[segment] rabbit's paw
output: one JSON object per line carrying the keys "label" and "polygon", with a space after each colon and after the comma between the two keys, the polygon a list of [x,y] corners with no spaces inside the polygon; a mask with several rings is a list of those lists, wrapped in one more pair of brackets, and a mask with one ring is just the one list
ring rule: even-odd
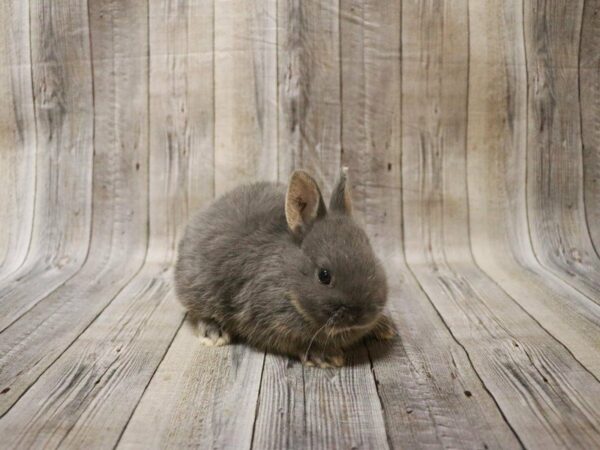
{"label": "rabbit's paw", "polygon": [[378,340],[388,340],[392,339],[398,335],[397,329],[393,321],[386,315],[382,315],[373,329],[370,334],[370,336]]}
{"label": "rabbit's paw", "polygon": [[205,320],[199,320],[196,325],[200,343],[206,346],[221,346],[229,344],[231,341],[230,335],[214,322]]}
{"label": "rabbit's paw", "polygon": [[316,353],[309,353],[307,354],[303,354],[299,357],[303,365],[307,367],[332,368],[344,366],[345,360],[343,354],[327,355]]}

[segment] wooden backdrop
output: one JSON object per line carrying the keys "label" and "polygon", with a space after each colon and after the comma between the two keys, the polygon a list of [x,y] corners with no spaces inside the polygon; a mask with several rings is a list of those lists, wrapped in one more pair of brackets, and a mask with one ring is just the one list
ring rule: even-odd
{"label": "wooden backdrop", "polygon": [[[0,4],[0,406],[0,434],[10,429],[17,445],[115,445],[147,448],[146,444],[253,445],[258,448],[302,445],[351,447],[356,441],[369,448],[437,445],[460,447],[594,447],[599,445],[600,391],[600,20],[600,0],[247,0],[3,0]],[[239,183],[260,179],[285,180],[295,167],[312,171],[327,196],[341,165],[349,165],[358,219],[364,223],[385,260],[392,293],[391,309],[402,336],[391,355],[375,345],[360,349],[356,358],[369,357],[371,364],[346,368],[333,375],[237,346],[207,352],[197,345],[173,299],[170,270],[178,237],[190,213]]]}

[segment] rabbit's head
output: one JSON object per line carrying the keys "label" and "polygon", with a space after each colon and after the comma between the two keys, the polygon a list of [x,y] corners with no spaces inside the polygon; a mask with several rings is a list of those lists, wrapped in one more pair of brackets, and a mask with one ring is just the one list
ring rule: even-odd
{"label": "rabbit's head", "polygon": [[285,205],[285,213],[288,226],[299,246],[302,260],[296,263],[301,280],[294,282],[294,291],[291,299],[299,313],[314,326],[328,328],[332,334],[340,333],[360,335],[365,334],[373,327],[382,312],[387,300],[387,285],[385,271],[374,253],[367,236],[352,217],[352,203],[350,189],[347,179],[347,170],[343,169],[339,179],[333,191],[328,208],[324,204],[320,190],[314,179],[306,172],[299,170],[292,173],[287,190]]}

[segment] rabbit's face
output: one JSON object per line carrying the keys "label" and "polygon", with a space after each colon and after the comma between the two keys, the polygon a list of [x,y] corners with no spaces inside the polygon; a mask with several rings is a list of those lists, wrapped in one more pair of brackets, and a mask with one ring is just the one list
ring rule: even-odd
{"label": "rabbit's face", "polygon": [[387,299],[387,285],[385,273],[374,253],[365,232],[352,220],[352,203],[345,169],[333,190],[328,211],[325,206],[318,185],[306,172],[297,171],[292,174],[286,197],[285,213],[290,231],[300,241],[302,282],[297,286],[294,295],[294,305],[300,314],[315,326],[327,328],[332,332],[349,332],[355,335],[366,333],[375,323],[381,314]]}
{"label": "rabbit's face", "polygon": [[322,219],[317,221],[302,242],[301,248],[305,258],[303,270],[304,278],[298,297],[303,312],[311,318],[315,324],[321,326],[325,325],[334,331],[367,330],[375,324],[385,305],[387,298],[387,285],[385,273],[374,253],[365,232],[349,217],[341,214],[328,214]]}

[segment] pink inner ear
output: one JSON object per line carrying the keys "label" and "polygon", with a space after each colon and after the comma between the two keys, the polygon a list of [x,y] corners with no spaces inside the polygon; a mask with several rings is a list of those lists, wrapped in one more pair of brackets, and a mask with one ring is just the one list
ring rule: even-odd
{"label": "pink inner ear", "polygon": [[301,197],[297,197],[296,199],[296,203],[300,212],[303,212],[307,205],[307,203],[303,201]]}

